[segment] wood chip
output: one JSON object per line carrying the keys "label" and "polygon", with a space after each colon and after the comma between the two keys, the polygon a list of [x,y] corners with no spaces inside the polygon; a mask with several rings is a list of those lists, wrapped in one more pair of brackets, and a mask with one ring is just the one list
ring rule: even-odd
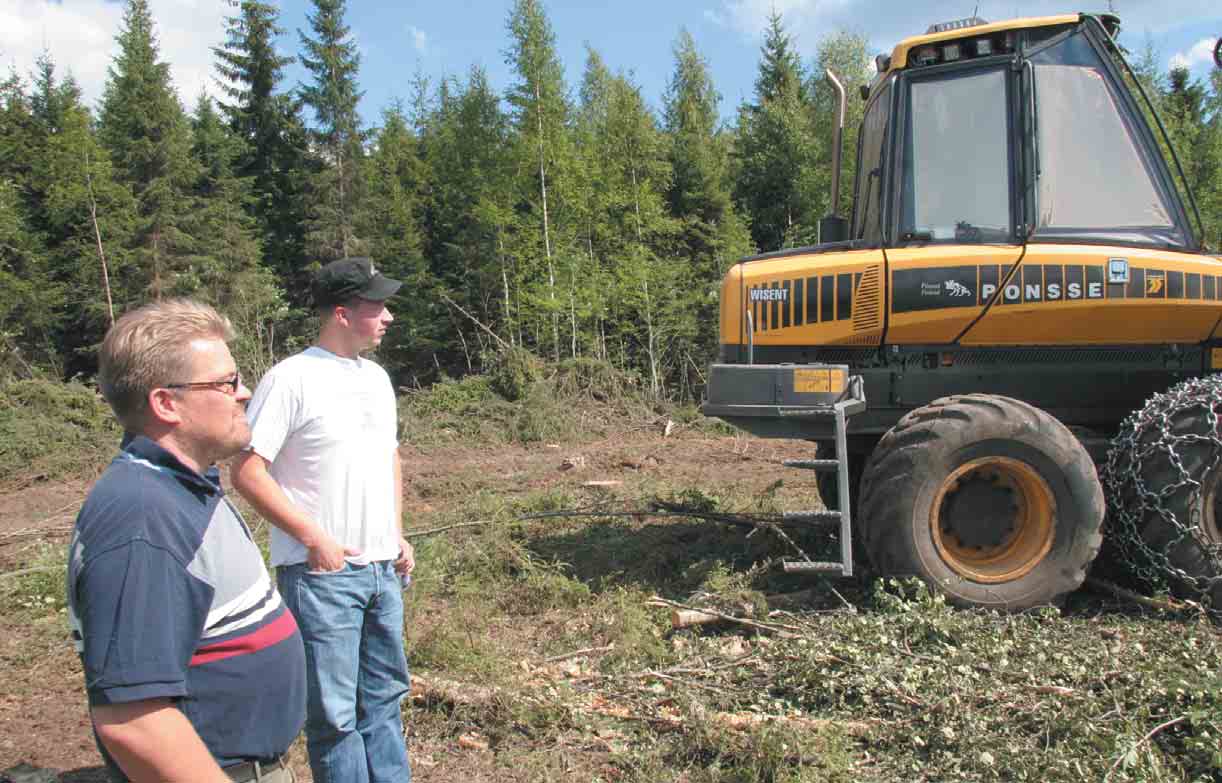
{"label": "wood chip", "polygon": [[474,733],[462,734],[458,739],[458,746],[468,750],[485,751],[489,750],[489,745],[487,741],[479,735]]}

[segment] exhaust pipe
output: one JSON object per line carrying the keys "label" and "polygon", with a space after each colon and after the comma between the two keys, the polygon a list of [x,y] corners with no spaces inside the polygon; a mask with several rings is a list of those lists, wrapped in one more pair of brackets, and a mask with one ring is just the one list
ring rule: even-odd
{"label": "exhaust pipe", "polygon": [[834,131],[832,150],[832,171],[830,209],[830,213],[819,221],[819,243],[842,242],[848,240],[848,230],[847,221],[839,215],[839,202],[842,147],[846,108],[846,92],[840,80],[831,69],[825,69],[826,78],[836,91],[838,98],[838,108]]}

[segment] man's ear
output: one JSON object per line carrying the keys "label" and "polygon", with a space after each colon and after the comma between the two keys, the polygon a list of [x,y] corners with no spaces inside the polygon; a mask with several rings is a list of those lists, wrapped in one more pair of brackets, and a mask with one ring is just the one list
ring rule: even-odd
{"label": "man's ear", "polygon": [[182,422],[181,407],[181,398],[170,389],[157,388],[149,392],[148,399],[149,416],[151,420],[164,424],[177,424]]}

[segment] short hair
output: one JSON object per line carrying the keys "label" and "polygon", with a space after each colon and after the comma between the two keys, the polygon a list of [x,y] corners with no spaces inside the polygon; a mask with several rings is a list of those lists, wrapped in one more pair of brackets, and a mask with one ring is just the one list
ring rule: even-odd
{"label": "short hair", "polygon": [[102,393],[122,425],[130,432],[137,432],[144,426],[148,409],[148,395],[154,389],[172,383],[183,382],[190,369],[191,353],[184,348],[195,339],[214,339],[230,342],[234,335],[231,323],[210,306],[188,299],[167,299],[157,301],[125,313],[108,331],[101,346],[99,361],[99,383]]}
{"label": "short hair", "polygon": [[363,300],[358,296],[353,296],[342,302],[338,302],[329,304],[315,304],[313,307],[315,314],[319,319],[320,323],[324,323],[334,315],[335,308],[340,307],[344,307],[348,309],[352,309],[359,305]]}

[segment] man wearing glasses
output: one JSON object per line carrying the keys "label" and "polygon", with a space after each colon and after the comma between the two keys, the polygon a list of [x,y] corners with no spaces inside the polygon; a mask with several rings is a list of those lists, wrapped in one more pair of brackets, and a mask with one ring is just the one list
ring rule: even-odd
{"label": "man wearing glasses", "polygon": [[226,344],[233,337],[229,322],[209,307],[187,300],[162,300],[123,315],[107,333],[100,350],[99,386],[127,433],[123,449],[90,492],[77,519],[70,547],[67,588],[70,625],[82,661],[94,730],[113,779],[139,781],[183,780],[292,782],[292,775],[281,757],[300,730],[305,718],[304,649],[297,625],[273,583],[249,530],[220,487],[216,463],[240,451],[251,439],[243,408],[250,397]]}
{"label": "man wearing glasses", "polygon": [[258,384],[248,412],[253,432],[250,449],[234,461],[234,485],[273,526],[270,553],[280,587],[302,630],[307,657],[307,746],[315,783],[405,783],[411,778],[399,705],[408,688],[408,669],[403,647],[403,605],[399,582],[414,566],[411,547],[401,536],[401,477],[394,392],[386,371],[360,354],[377,346],[393,319],[385,303],[402,285],[378,272],[369,258],[348,258],[325,265],[314,279],[313,296],[321,323],[317,344],[273,367]]}

